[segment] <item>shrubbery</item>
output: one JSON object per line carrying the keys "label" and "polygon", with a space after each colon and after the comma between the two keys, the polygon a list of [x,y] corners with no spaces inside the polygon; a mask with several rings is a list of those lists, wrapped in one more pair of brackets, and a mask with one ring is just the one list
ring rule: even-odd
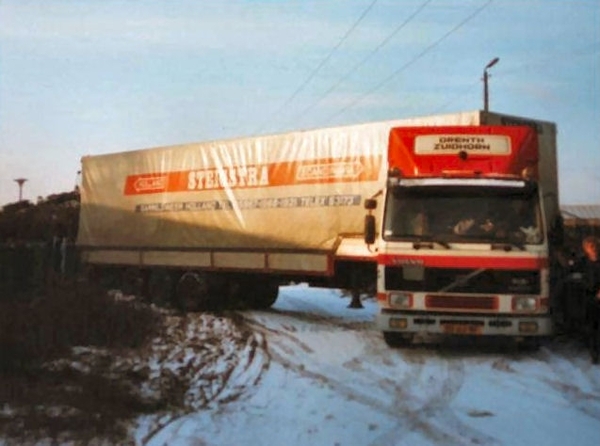
{"label": "shrubbery", "polygon": [[85,444],[88,439],[103,438],[112,443],[120,443],[127,421],[144,412],[155,411],[162,402],[143,401],[135,390],[136,376],[128,377],[128,381],[116,378],[110,371],[110,364],[95,364],[91,367],[82,367],[73,354],[74,347],[82,347],[101,360],[112,360],[130,349],[134,351],[162,333],[162,313],[137,302],[116,299],[91,283],[77,281],[82,269],[74,242],[77,231],[80,193],[76,190],[41,199],[35,204],[24,201],[5,206],[0,211],[0,444],[35,442],[39,438],[51,438],[57,443],[72,441]]}
{"label": "shrubbery", "polygon": [[68,353],[72,346],[92,346],[114,348],[135,348],[140,346],[156,333],[159,327],[160,315],[149,307],[132,301],[119,301],[99,289],[83,285],[79,287],[72,286],[46,296],[28,302],[21,300],[0,302],[0,346],[3,358],[0,364],[2,372],[17,372],[34,369],[42,363]]}
{"label": "shrubbery", "polygon": [[[128,384],[107,377],[103,370],[82,371],[75,367],[46,367],[52,360],[70,364],[69,357],[74,346],[99,347],[108,352],[139,348],[161,333],[163,315],[150,307],[133,301],[118,300],[96,287],[80,283],[77,287],[72,281],[70,285],[52,289],[43,296],[27,300],[21,298],[12,300],[4,298],[0,304],[0,400],[4,404],[0,409],[0,438],[12,439],[19,443],[37,438],[50,437],[60,442],[65,434],[79,436],[98,437],[116,441],[126,435],[126,421],[142,413],[157,410],[156,403],[143,402]],[[62,408],[59,417],[47,408]]]}

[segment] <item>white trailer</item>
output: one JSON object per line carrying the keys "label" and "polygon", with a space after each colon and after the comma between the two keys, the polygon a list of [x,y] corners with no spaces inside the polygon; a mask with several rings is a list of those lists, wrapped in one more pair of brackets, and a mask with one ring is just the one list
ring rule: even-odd
{"label": "white trailer", "polygon": [[178,145],[82,158],[81,210],[77,243],[85,263],[104,276],[109,272],[127,285],[143,283],[144,292],[157,300],[174,297],[181,307],[189,307],[192,300],[205,303],[233,296],[253,306],[268,306],[276,299],[278,284],[293,281],[307,281],[316,285],[358,289],[375,284],[376,265],[374,255],[364,244],[362,202],[380,189],[385,177],[385,156],[390,129],[402,121],[389,121],[276,135]]}

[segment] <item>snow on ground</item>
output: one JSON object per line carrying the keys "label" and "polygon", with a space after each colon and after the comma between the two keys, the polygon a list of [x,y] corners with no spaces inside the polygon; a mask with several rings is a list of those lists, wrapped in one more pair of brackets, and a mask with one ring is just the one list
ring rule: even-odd
{"label": "snow on ground", "polygon": [[[582,344],[572,339],[553,341],[536,352],[524,352],[482,344],[474,347],[452,344],[397,350],[388,348],[372,325],[377,303],[367,299],[362,310],[347,308],[349,300],[336,291],[296,286],[281,287],[279,299],[271,310],[242,312],[237,323],[245,333],[221,344],[222,354],[211,366],[212,370],[226,369],[226,379],[221,376],[215,394],[178,416],[142,417],[135,431],[136,443],[152,445],[227,445],[250,444],[319,445],[462,445],[470,444],[503,445],[560,444],[597,445],[600,437],[600,367],[592,365]],[[187,334],[196,337],[203,328],[193,323]],[[186,341],[192,354],[201,347],[201,343]],[[196,393],[206,388],[197,384]],[[188,393],[194,395],[194,383]]]}

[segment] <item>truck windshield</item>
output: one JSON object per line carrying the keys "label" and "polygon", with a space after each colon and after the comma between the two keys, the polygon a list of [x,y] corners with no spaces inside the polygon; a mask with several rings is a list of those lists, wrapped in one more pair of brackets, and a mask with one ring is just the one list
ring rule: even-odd
{"label": "truck windshield", "polygon": [[455,242],[480,242],[521,244],[540,244],[543,240],[542,224],[536,187],[514,188],[510,187],[464,186],[420,186],[408,187],[398,186],[388,190],[384,218],[383,238],[387,240],[428,240],[442,243]]}

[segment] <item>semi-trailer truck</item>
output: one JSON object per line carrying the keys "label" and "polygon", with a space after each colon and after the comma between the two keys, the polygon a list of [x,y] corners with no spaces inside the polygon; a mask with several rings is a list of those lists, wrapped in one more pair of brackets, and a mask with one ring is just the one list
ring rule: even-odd
{"label": "semi-trailer truck", "polygon": [[[355,297],[362,291],[376,288],[382,311],[377,319],[387,341],[393,344],[423,331],[544,335],[551,330],[547,315],[551,233],[558,211],[555,141],[556,127],[551,123],[480,111],[473,111],[236,139],[202,142],[82,157],[81,202],[77,246],[83,262],[94,275],[121,288],[145,295],[154,302],[172,302],[183,309],[206,308],[232,300],[248,307],[268,307],[276,300],[279,284],[304,281],[312,285],[349,289]],[[535,217],[535,242],[518,239],[465,238],[444,233],[450,214],[468,205],[478,210],[508,205],[512,197],[524,203]],[[406,223],[412,206],[423,205],[434,219],[423,234],[397,232],[396,226]],[[522,166],[534,171],[525,179],[511,162],[522,159],[538,161]],[[507,129],[488,136],[475,128],[489,124]],[[382,203],[365,218],[361,208],[363,201],[375,205],[378,199]],[[473,143],[439,139],[443,135],[475,138]],[[413,136],[406,134],[407,128],[421,127]],[[527,314],[533,304],[535,316]],[[518,326],[532,331],[523,334]],[[521,141],[528,148],[521,152]]]}

